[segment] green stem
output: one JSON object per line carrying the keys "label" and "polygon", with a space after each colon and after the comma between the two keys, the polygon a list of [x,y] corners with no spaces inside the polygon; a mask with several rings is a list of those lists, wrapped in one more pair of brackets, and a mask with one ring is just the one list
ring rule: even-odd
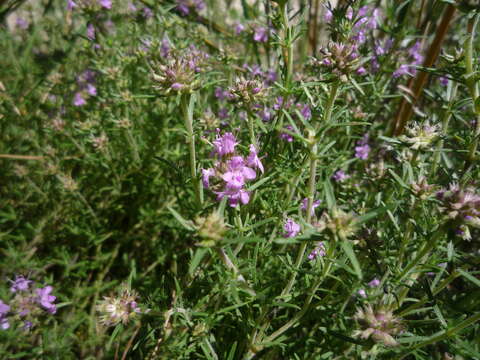
{"label": "green stem", "polygon": [[443,114],[442,119],[442,139],[438,143],[435,153],[434,158],[432,165],[431,171],[431,175],[434,176],[436,172],[438,165],[440,161],[441,152],[444,144],[444,140],[443,139],[447,134],[449,123],[452,113],[451,112],[458,88],[458,84],[451,85],[451,81],[449,85],[448,100],[449,102]]}
{"label": "green stem", "polygon": [[[310,172],[307,193],[307,209],[306,222],[310,225],[313,214],[313,208],[314,196],[316,188],[316,173],[318,160],[317,153],[318,149],[317,142],[314,135],[313,131],[309,134],[310,146]],[[282,296],[289,294],[292,288],[296,278],[297,273],[304,256],[307,245],[307,242],[303,242],[300,246],[294,265],[294,270],[286,286],[282,292]]]}
{"label": "green stem", "polygon": [[190,168],[191,176],[194,187],[195,194],[198,204],[202,205],[203,199],[203,190],[201,182],[199,178],[197,178],[196,163],[195,138],[193,130],[193,106],[194,98],[189,94],[183,94],[181,98],[181,105],[182,111],[184,118],[184,122],[187,133],[187,142],[189,146],[190,162]]}
{"label": "green stem", "polygon": [[247,108],[246,110],[247,114],[247,120],[249,131],[250,141],[255,147],[258,150],[257,142],[255,136],[255,131],[254,127],[255,123],[255,116],[251,110],[252,109]]}
{"label": "green stem", "polygon": [[467,327],[475,323],[480,320],[480,311],[474,315],[461,322],[457,325],[449,329],[443,330],[437,333],[425,340],[412,347],[408,353],[400,356],[399,359],[403,359],[410,354],[415,350],[426,346],[432,344],[437,343],[444,340],[449,338],[455,335]]}
{"label": "green stem", "polygon": [[328,100],[324,110],[324,115],[323,120],[325,125],[326,124],[330,123],[333,109],[333,106],[337,96],[338,92],[339,84],[338,82],[333,82],[335,83],[332,83]]}
{"label": "green stem", "polygon": [[[415,257],[403,270],[399,276],[398,281],[400,282],[408,275],[409,275],[412,269],[422,263],[427,259],[429,253],[437,244],[439,240],[443,234],[444,226],[438,228],[431,238],[427,241],[419,251]],[[407,286],[402,287],[399,294],[398,299],[399,304],[402,304],[409,291],[409,285],[415,281],[419,275],[417,271],[410,276],[407,282]]]}
{"label": "green stem", "polygon": [[282,52],[285,68],[285,79],[284,84],[286,89],[289,89],[291,84],[293,68],[293,46],[291,35],[291,28],[289,24],[288,11],[288,2],[286,2],[280,6],[280,13],[282,21],[283,29],[283,37]]}
{"label": "green stem", "polygon": [[474,134],[474,139],[469,149],[468,164],[470,164],[474,161],[476,152],[478,147],[478,143],[480,136],[480,102],[479,91],[473,66],[473,44],[475,36],[475,30],[480,17],[478,14],[475,18],[470,20],[468,24],[468,36],[464,44],[465,50],[465,66],[466,70],[465,77],[466,83],[472,99],[472,105],[473,111],[476,117],[476,126]]}
{"label": "green stem", "polygon": [[326,259],[326,263],[323,268],[322,274],[319,276],[317,281],[313,284],[309,290],[308,295],[301,310],[290,320],[284,325],[265,339],[266,343],[274,341],[275,339],[297,323],[305,314],[308,310],[315,294],[318,289],[328,275],[331,269],[333,263],[335,251],[336,241],[332,241],[329,248],[325,258]]}

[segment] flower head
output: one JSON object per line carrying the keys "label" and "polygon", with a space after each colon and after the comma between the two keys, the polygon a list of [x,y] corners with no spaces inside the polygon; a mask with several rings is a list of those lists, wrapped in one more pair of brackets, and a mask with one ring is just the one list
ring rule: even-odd
{"label": "flower head", "polygon": [[28,290],[30,282],[31,284],[32,282],[32,281],[25,278],[26,277],[20,276],[16,276],[14,281],[12,281],[12,285],[10,289],[13,293],[20,291],[24,291]]}
{"label": "flower head", "polygon": [[214,153],[220,157],[232,154],[235,152],[235,148],[238,143],[235,137],[232,133],[228,132],[221,136],[217,135],[217,138],[213,141],[214,149]]}
{"label": "flower head", "polygon": [[52,314],[55,314],[57,310],[55,304],[52,303],[56,300],[56,297],[50,294],[53,290],[52,286],[47,286],[43,288],[38,288],[36,289],[36,293],[38,297],[37,300],[43,308]]}
{"label": "flower head", "polygon": [[105,297],[100,301],[96,307],[98,313],[100,313],[100,322],[106,326],[114,326],[120,323],[126,324],[135,318],[138,314],[142,312],[137,303],[138,296],[135,292],[130,290],[125,284],[116,296]]}
{"label": "flower head", "polygon": [[400,320],[394,316],[392,311],[382,307],[378,307],[377,309],[373,309],[371,305],[368,304],[363,308],[358,309],[354,317],[354,319],[360,324],[361,330],[354,331],[354,336],[366,339],[370,338],[376,342],[381,343],[387,346],[393,346],[398,345],[397,341],[392,337],[402,332],[402,324]]}
{"label": "flower head", "polygon": [[300,231],[300,225],[296,223],[293,219],[289,218],[287,218],[284,224],[284,230],[285,232],[283,236],[286,238],[291,238],[297,236],[297,235]]}

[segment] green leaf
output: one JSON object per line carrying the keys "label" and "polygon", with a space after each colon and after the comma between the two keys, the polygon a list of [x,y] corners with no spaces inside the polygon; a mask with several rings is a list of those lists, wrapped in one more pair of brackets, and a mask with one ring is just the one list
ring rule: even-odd
{"label": "green leaf", "polygon": [[172,208],[169,205],[167,208],[171,213],[177,220],[180,224],[186,228],[187,230],[194,231],[195,229],[192,222],[185,219],[177,212]]}
{"label": "green leaf", "polygon": [[208,249],[202,248],[198,248],[195,252],[195,253],[190,262],[189,269],[189,274],[191,277],[194,273],[196,269],[202,260],[208,252]]}
{"label": "green leaf", "polygon": [[469,273],[465,271],[462,269],[457,269],[457,270],[461,275],[474,284],[479,287],[480,287],[480,280],[475,277]]}
{"label": "green leaf", "polygon": [[362,280],[363,276],[361,268],[350,241],[346,240],[342,240],[340,244],[342,248],[352,264],[353,267],[358,278]]}
{"label": "green leaf", "polygon": [[336,207],[336,202],[333,188],[330,181],[327,178],[324,182],[324,188],[327,205],[328,209],[330,210]]}

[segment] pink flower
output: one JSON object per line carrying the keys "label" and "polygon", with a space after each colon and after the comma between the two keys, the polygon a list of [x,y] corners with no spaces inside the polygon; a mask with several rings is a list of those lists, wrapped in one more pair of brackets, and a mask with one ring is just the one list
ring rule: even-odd
{"label": "pink flower", "polygon": [[297,236],[297,235],[300,231],[300,225],[290,218],[288,218],[285,223],[284,226],[285,233],[283,236],[286,238],[291,238]]}
{"label": "pink flower", "polygon": [[375,278],[371,280],[368,284],[369,287],[374,288],[379,286],[380,284],[380,280],[376,278]]}
{"label": "pink flower", "polygon": [[209,187],[209,179],[210,177],[215,175],[215,170],[212,168],[208,168],[210,169],[202,169],[202,182],[204,187],[207,188]]}
{"label": "pink flower", "polygon": [[258,154],[256,149],[254,145],[252,144],[251,143],[249,148],[250,152],[247,158],[247,164],[252,167],[255,168],[259,169],[262,173],[264,173],[264,169],[263,165],[258,157]]}
{"label": "pink flower", "polygon": [[258,42],[262,42],[264,43],[268,41],[268,29],[264,27],[258,26],[256,27],[255,28],[254,35],[253,37],[254,41]]}
{"label": "pink flower", "polygon": [[[308,198],[304,198],[302,201],[300,209],[306,211],[308,204]],[[314,200],[312,204],[312,211],[314,212],[317,207],[320,206],[321,202],[321,200]]]}
{"label": "pink flower", "polygon": [[224,134],[224,135],[220,137],[219,138],[218,134],[216,140],[213,141],[214,149],[214,153],[220,156],[223,156],[234,153],[235,149],[235,147],[238,143],[235,137],[232,133],[229,132]]}

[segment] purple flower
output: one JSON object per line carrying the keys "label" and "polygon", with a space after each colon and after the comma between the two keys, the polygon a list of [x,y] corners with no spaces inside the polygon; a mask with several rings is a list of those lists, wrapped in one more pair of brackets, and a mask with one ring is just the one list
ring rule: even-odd
{"label": "purple flower", "polygon": [[357,293],[360,297],[365,298],[367,297],[367,295],[364,289],[361,289],[357,291]]}
{"label": "purple flower", "polygon": [[87,25],[87,30],[86,35],[88,39],[92,41],[95,40],[95,29],[94,25],[90,23],[90,24]]}
{"label": "purple flower", "polygon": [[268,41],[268,29],[264,27],[260,26],[256,26],[254,31],[253,40],[257,42],[262,42],[264,43]]}
{"label": "purple flower", "polygon": [[6,304],[1,300],[0,301],[0,318],[5,316],[10,310],[10,306]]}
{"label": "purple flower", "polygon": [[88,94],[92,96],[96,96],[97,94],[97,90],[95,86],[91,84],[87,84],[86,87]]}
{"label": "purple flower", "polygon": [[21,17],[19,17],[16,19],[15,26],[20,29],[25,30],[29,27],[29,22],[25,19]]}
{"label": "purple flower", "polygon": [[371,150],[369,145],[368,144],[364,144],[366,145],[363,145],[355,147],[355,157],[361,159],[361,160],[365,160],[368,158],[370,150]]}
{"label": "purple flower", "polygon": [[227,119],[229,117],[229,113],[227,108],[223,107],[218,110],[218,114],[217,114],[220,119],[223,120]]}
{"label": "purple flower", "polygon": [[273,115],[271,109],[270,109],[267,107],[263,107],[259,104],[253,106],[256,108],[259,108],[257,114],[264,122],[268,122],[272,119]]}
{"label": "purple flower", "polygon": [[251,167],[259,169],[261,173],[264,173],[264,169],[263,165],[258,157],[258,154],[256,149],[254,145],[252,144],[251,143],[249,148],[250,152],[247,158],[247,165],[251,166]]}
{"label": "purple flower", "polygon": [[161,43],[160,52],[161,56],[165,58],[169,56],[170,52],[170,43],[168,39],[164,37]]}
{"label": "purple flower", "polygon": [[49,313],[54,314],[56,313],[56,305],[52,303],[56,300],[56,297],[50,294],[53,289],[52,286],[47,286],[42,289],[43,288],[38,288],[36,289],[36,293],[38,297],[37,300],[43,308],[47,310]]}
{"label": "purple flower", "polygon": [[408,52],[410,56],[414,59],[414,64],[417,65],[421,64],[422,63],[424,58],[422,54],[420,53],[421,49],[421,42],[419,41],[417,41],[409,50]]}
{"label": "purple flower", "polygon": [[0,318],[0,328],[3,330],[7,330],[10,326],[9,321],[8,323],[8,319],[4,318]]}
{"label": "purple flower", "polygon": [[208,168],[210,169],[202,169],[202,181],[203,185],[205,188],[209,188],[209,181],[210,177],[215,175],[216,174],[214,169],[212,168]]}
{"label": "purple flower", "polygon": [[250,71],[252,76],[255,77],[255,76],[262,77],[264,74],[260,66],[261,65],[255,64],[249,69]]}
{"label": "purple flower", "polygon": [[183,88],[184,85],[180,83],[176,82],[174,83],[169,87],[173,90],[176,91],[178,91]]}
{"label": "purple flower", "polygon": [[447,78],[443,76],[441,77],[439,77],[439,81],[442,86],[447,86],[448,84],[448,78]]}
{"label": "purple flower", "polygon": [[214,153],[220,156],[223,156],[234,153],[236,145],[238,144],[235,137],[232,133],[229,132],[224,134],[224,135],[220,137],[219,138],[218,134],[216,140],[213,141],[214,149]]}
{"label": "purple flower", "polygon": [[336,182],[342,182],[350,177],[349,175],[345,174],[346,173],[342,170],[337,170],[332,177]]}
{"label": "purple flower", "polygon": [[325,10],[324,17],[324,21],[328,23],[332,21],[333,17],[333,14],[331,10],[327,8]]}
{"label": "purple flower", "polygon": [[107,9],[111,9],[112,5],[112,1],[110,0],[99,0],[99,3],[103,8]]}
{"label": "purple flower", "polygon": [[312,252],[308,255],[308,259],[311,260],[313,260],[317,258],[318,257],[322,257],[326,255],[325,247],[323,243],[324,242],[319,242]]}
{"label": "purple flower", "polygon": [[229,92],[221,87],[216,87],[214,92],[215,96],[218,100],[224,100],[226,99]]}
{"label": "purple flower", "polygon": [[347,19],[351,21],[353,18],[353,9],[350,7],[349,7],[346,12],[346,15],[345,15]]}
{"label": "purple flower", "polygon": [[290,218],[288,218],[285,223],[284,225],[284,229],[285,233],[283,236],[286,238],[291,238],[296,236],[300,231],[300,225]]}
{"label": "purple flower", "polygon": [[247,191],[243,189],[226,189],[225,191],[217,193],[217,198],[219,201],[223,199],[223,197],[227,196],[229,204],[232,207],[237,207],[240,202],[245,205],[249,202],[250,198],[250,193]]}
{"label": "purple flower", "polygon": [[380,280],[376,278],[375,278],[371,280],[368,284],[369,287],[374,288],[379,286],[380,284]]}
{"label": "purple flower", "polygon": [[[302,210],[306,211],[308,206],[308,198],[304,198],[302,201],[301,206],[300,205],[301,210]],[[321,202],[321,200],[314,200],[312,204],[312,211],[314,212],[316,208],[320,206]]]}
{"label": "purple flower", "polygon": [[392,75],[395,78],[397,78],[404,75],[413,75],[411,71],[410,70],[410,66],[406,64],[402,64],[397,70],[396,69]]}
{"label": "purple flower", "polygon": [[238,35],[242,33],[245,29],[245,26],[238,22],[235,25],[235,34]]}
{"label": "purple flower", "polygon": [[68,11],[72,11],[76,6],[77,8],[77,4],[72,0],[67,0],[67,9]]}
{"label": "purple flower", "polygon": [[264,74],[265,79],[265,83],[268,85],[274,84],[276,80],[277,81],[278,76],[276,71],[273,69],[268,69]]}
{"label": "purple flower", "polygon": [[356,73],[361,76],[365,75],[367,72],[367,70],[362,66],[360,67],[356,70]]}
{"label": "purple flower", "polygon": [[244,159],[240,156],[234,156],[227,162],[228,171],[223,174],[222,178],[226,183],[227,188],[232,190],[240,190],[244,186],[246,181],[255,179],[256,175],[255,171],[251,168],[246,165]]}
{"label": "purple flower", "polygon": [[191,10],[198,12],[204,9],[205,7],[205,2],[202,0],[177,0],[177,5],[176,9],[184,16],[185,16],[189,15]]}
{"label": "purple flower", "polygon": [[305,120],[309,120],[312,116],[311,110],[309,106],[306,104],[302,104],[300,103],[296,105],[298,109],[299,109],[301,114]]}
{"label": "purple flower", "polygon": [[81,92],[76,92],[74,96],[73,105],[77,107],[84,106],[86,103],[86,101],[83,96]]}
{"label": "purple flower", "polygon": [[[13,292],[14,293],[18,291],[23,291],[28,290],[29,286],[29,285],[32,281],[25,278],[26,277],[20,276],[16,276],[15,280],[11,282],[13,283],[10,289],[12,293]],[[1,315],[1,310],[0,313]]]}
{"label": "purple flower", "polygon": [[149,19],[153,17],[154,15],[153,11],[148,7],[144,7],[142,10],[142,14],[145,19]]}
{"label": "purple flower", "polygon": [[[292,142],[293,140],[293,136],[287,133],[281,132],[283,133],[280,133],[279,137],[284,140],[288,142]],[[284,128],[290,131],[294,131],[294,128],[290,125],[288,125]]]}

